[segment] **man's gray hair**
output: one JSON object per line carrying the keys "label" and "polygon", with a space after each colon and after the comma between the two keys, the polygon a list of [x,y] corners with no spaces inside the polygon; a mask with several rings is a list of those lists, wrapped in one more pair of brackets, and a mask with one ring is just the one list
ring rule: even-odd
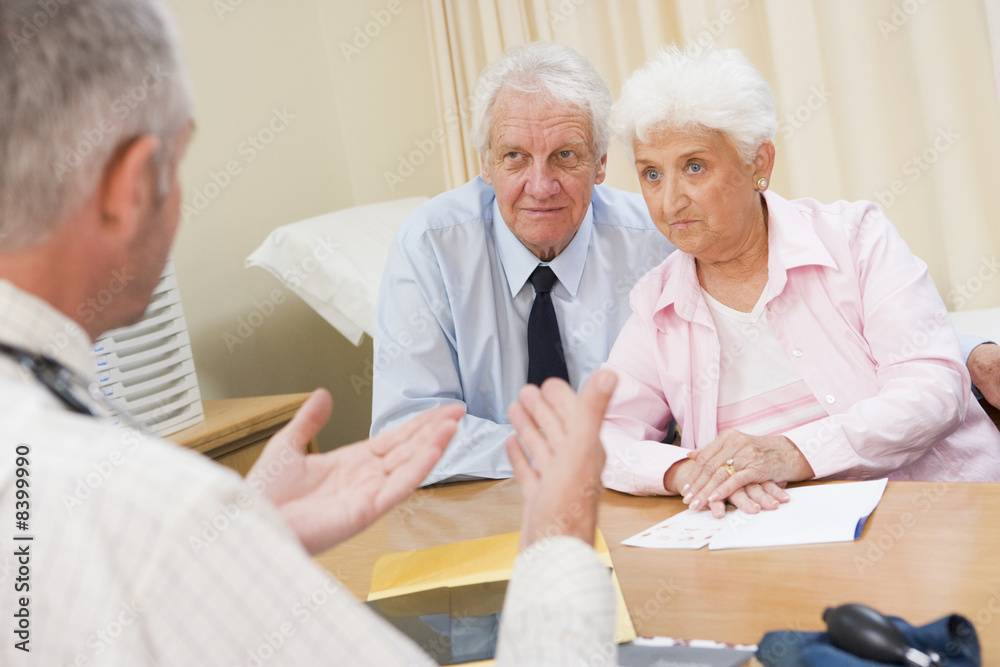
{"label": "man's gray hair", "polygon": [[164,196],[169,188],[173,147],[180,132],[191,119],[192,99],[190,83],[179,56],[174,22],[156,0],[2,0],[0,7],[0,252],[14,251],[41,242],[94,193],[106,165],[126,143],[148,133],[161,141],[155,156],[159,196]]}
{"label": "man's gray hair", "polygon": [[731,49],[721,50],[712,48],[698,53],[690,53],[673,46],[664,49],[644,66],[636,70],[623,87],[621,96],[614,106],[611,124],[616,138],[623,143],[630,156],[630,162],[634,161],[633,140],[649,144],[651,133],[661,129],[696,132],[707,130],[719,130],[749,165],[761,143],[774,137],[777,127],[774,97],[768,84],[741,52]]}
{"label": "man's gray hair", "polygon": [[534,42],[509,50],[482,71],[477,81],[474,96],[472,120],[472,140],[480,155],[486,156],[489,148],[496,104],[502,93],[508,92],[540,94],[557,103],[578,108],[588,117],[596,156],[601,158],[607,151],[610,135],[608,123],[613,99],[607,84],[589,62],[568,46],[556,43]]}

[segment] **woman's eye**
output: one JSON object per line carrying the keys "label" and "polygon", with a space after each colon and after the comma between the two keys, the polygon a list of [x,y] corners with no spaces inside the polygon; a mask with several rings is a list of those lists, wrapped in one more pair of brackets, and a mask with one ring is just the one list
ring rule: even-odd
{"label": "woman's eye", "polygon": [[655,181],[659,180],[660,176],[659,172],[651,169],[646,171],[645,176],[648,181]]}
{"label": "woman's eye", "polygon": [[700,173],[703,169],[703,168],[700,164],[694,163],[689,165],[689,169],[690,173]]}

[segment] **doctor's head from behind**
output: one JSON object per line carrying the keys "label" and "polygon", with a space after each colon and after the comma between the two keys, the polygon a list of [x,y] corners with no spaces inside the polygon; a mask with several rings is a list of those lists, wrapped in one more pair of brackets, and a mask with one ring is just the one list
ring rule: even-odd
{"label": "doctor's head from behind", "polygon": [[514,235],[542,261],[550,261],[567,246],[579,228],[590,205],[594,185],[604,181],[609,132],[608,123],[612,97],[606,83],[584,58],[565,45],[539,42],[512,49],[485,68],[478,78],[474,96],[472,136],[480,157],[483,178],[493,186],[501,216]]}
{"label": "doctor's head from behind", "polygon": [[[0,5],[0,141],[0,277],[45,300],[79,323],[90,337],[139,320],[162,271],[177,227],[180,203],[177,169],[191,134],[192,96],[188,76],[181,62],[173,22],[155,0],[77,0],[43,6],[33,0],[1,0]],[[114,298],[99,311],[86,308],[87,300],[111,284],[118,290]]]}

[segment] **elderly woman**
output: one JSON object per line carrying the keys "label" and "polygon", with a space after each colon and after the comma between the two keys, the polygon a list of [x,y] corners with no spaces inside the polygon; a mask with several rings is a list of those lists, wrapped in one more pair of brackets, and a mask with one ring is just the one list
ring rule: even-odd
{"label": "elderly woman", "polygon": [[[894,480],[1000,481],[1000,434],[970,394],[970,383],[955,334],[932,279],[881,211],[869,202],[823,204],[809,199],[787,201],[768,189],[775,156],[776,115],[769,85],[739,52],[714,50],[693,56],[669,48],[631,77],[615,107],[615,131],[632,153],[644,198],[654,223],[679,250],[638,282],[631,295],[632,313],[606,363],[620,379],[601,434],[609,456],[603,479],[608,487],[635,494],[682,494],[693,510],[707,506],[719,517],[727,500],[748,512],[775,508],[786,499],[783,483],[813,479],[861,479],[887,476]],[[673,421],[680,428],[680,446],[663,442]]]}

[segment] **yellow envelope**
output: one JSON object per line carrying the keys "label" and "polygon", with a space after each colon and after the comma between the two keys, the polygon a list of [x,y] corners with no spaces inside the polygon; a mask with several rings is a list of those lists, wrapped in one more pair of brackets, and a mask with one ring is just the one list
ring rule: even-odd
{"label": "yellow envelope", "polygon": [[[369,601],[436,588],[509,580],[511,576],[514,561],[519,551],[519,532],[500,535],[419,550],[387,554],[379,557],[374,566]],[[601,559],[612,571],[612,580],[617,601],[617,616],[616,639],[619,643],[632,641],[636,636],[603,535],[598,529],[595,536],[595,549]],[[492,661],[468,664],[491,665]]]}

